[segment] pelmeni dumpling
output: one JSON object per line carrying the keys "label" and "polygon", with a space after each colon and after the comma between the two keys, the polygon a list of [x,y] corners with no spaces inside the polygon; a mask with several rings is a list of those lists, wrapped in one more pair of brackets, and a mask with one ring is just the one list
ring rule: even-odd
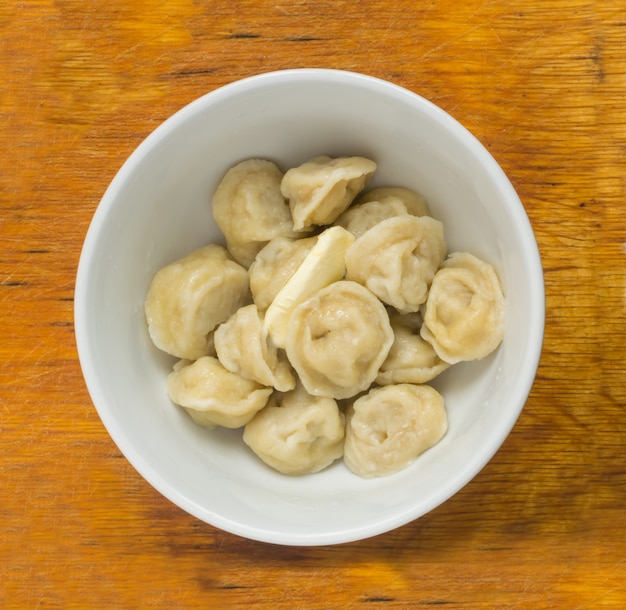
{"label": "pelmeni dumpling", "polygon": [[367,394],[357,399],[347,411],[346,438],[344,448],[344,462],[353,473],[365,478],[370,478],[390,475],[405,468],[422,453],[439,442],[447,432],[447,417],[443,397],[431,387],[426,385],[398,384],[373,389]]}
{"label": "pelmeni dumpling", "polygon": [[261,411],[246,425],[242,439],[262,461],[283,474],[296,475],[315,473],[325,468],[342,456],[345,428],[343,415],[332,398],[311,396],[299,385],[295,390],[282,395],[274,394],[267,406]]}
{"label": "pelmeni dumpling", "polygon": [[192,363],[185,361],[177,363],[167,379],[167,393],[171,400],[185,409],[196,423],[208,428],[219,426],[230,428],[237,428],[245,425],[259,411],[266,405],[273,389],[244,378],[225,369],[215,357],[205,356]]}
{"label": "pelmeni dumpling", "polygon": [[503,339],[505,308],[504,296],[497,275],[491,265],[466,252],[458,252],[450,255],[434,278],[424,310],[424,323],[420,332],[422,337],[432,345],[440,358],[452,364],[462,361],[482,359],[496,349]]}
{"label": "pelmeni dumpling", "polygon": [[355,202],[355,204],[359,205],[366,202],[375,201],[383,203],[395,201],[399,201],[405,205],[409,214],[416,216],[430,216],[431,214],[427,201],[422,195],[410,189],[402,187],[378,187],[367,191],[359,196]]}
{"label": "pelmeni dumpling", "polygon": [[356,196],[369,182],[376,168],[376,162],[362,157],[343,157],[335,158],[320,156],[286,172],[281,183],[281,193],[288,199],[295,230],[301,230],[311,227],[331,224],[352,202]]}
{"label": "pelmeni dumpling", "polygon": [[212,353],[212,330],[225,320],[241,306],[250,302],[249,280],[247,271],[234,261],[222,246],[210,245],[198,249],[158,271],[151,283],[144,306],[150,337],[158,348],[176,357],[193,360]]}
{"label": "pelmeni dumpling", "polygon": [[213,215],[226,240],[227,246],[234,259],[247,268],[252,262],[259,251],[268,241],[277,236],[298,237],[298,232],[294,231],[290,210],[286,200],[281,193],[280,186],[283,174],[275,164],[267,160],[257,159],[249,159],[239,163],[228,170],[217,187],[212,200]]}
{"label": "pelmeni dumpling", "polygon": [[408,214],[407,206],[399,199],[391,197],[387,197],[384,202],[378,201],[369,201],[356,205],[352,205],[338,217],[334,224],[341,226],[354,234],[357,238],[383,220],[393,217]]}
{"label": "pelmeni dumpling", "polygon": [[345,260],[347,271],[346,278],[364,285],[385,303],[404,313],[419,311],[421,304],[425,302],[430,284],[446,253],[442,223],[428,216],[418,217],[410,215],[402,215],[381,221],[357,239],[347,251]]}
{"label": "pelmeni dumpling", "polygon": [[341,280],[321,289],[294,310],[289,320],[286,347],[287,355],[307,391],[313,395],[341,399],[353,396],[369,387],[376,377],[379,368],[386,358],[393,341],[393,334],[387,312],[381,302],[368,290],[357,283]]}
{"label": "pelmeni dumpling", "polygon": [[278,351],[267,339],[263,329],[263,325],[255,303],[241,308],[226,321],[217,328],[214,334],[214,339],[217,356],[223,366],[230,371],[266,386],[271,386],[282,392],[294,389],[296,381],[290,365],[282,351]]}
{"label": "pelmeni dumpling", "polygon": [[387,358],[382,365],[376,378],[376,384],[385,385],[403,383],[422,384],[432,380],[451,365],[439,358],[431,344],[424,340],[419,334],[422,323],[421,317],[419,313],[404,314],[392,313],[389,318],[394,334],[394,340]]}
{"label": "pelmeni dumpling", "polygon": [[268,242],[257,255],[249,269],[250,287],[254,301],[260,311],[265,311],[299,266],[316,243],[317,236],[307,238],[295,239],[283,237],[277,237]]}

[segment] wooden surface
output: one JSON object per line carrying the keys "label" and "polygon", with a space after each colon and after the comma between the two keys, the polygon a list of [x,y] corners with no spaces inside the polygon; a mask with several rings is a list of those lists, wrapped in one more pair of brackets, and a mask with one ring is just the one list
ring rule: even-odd
{"label": "wooden surface", "polygon": [[[478,0],[386,1],[180,0],[141,2],[135,0],[4,0],[0,6],[0,493],[0,608],[244,608],[250,603],[269,608],[571,608],[626,607],[626,11],[623,0]],[[102,426],[83,384],[73,336],[73,290],[77,263],[86,230],[104,190],[130,152],[163,120],[194,98],[236,79],[263,71],[296,67],[328,67],[354,70],[391,80],[429,98],[461,121],[489,148],[516,186],[535,230],[544,264],[547,299],[545,346],[535,385],[519,421],[499,453],[469,485],[447,503],[417,521],[375,539],[334,547],[292,549],[246,541],[195,520],[161,497],[126,462]]]}

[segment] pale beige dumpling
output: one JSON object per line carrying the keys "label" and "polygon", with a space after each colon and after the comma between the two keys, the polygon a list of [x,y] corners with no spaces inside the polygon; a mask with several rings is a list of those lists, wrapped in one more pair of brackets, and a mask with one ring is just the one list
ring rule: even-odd
{"label": "pale beige dumpling", "polygon": [[424,323],[421,330],[421,336],[432,345],[440,358],[452,364],[462,361],[476,360],[484,358],[496,349],[504,338],[505,298],[497,274],[491,265],[466,252],[458,252],[450,255],[435,276],[424,309]]}
{"label": "pale beige dumpling", "polygon": [[398,384],[376,388],[358,399],[350,406],[346,415],[346,436],[344,448],[344,463],[354,473],[365,478],[370,478],[390,475],[406,468],[421,454],[438,443],[446,433],[448,425],[443,397],[431,387],[426,385]]}
{"label": "pale beige dumpling", "polygon": [[385,385],[403,383],[422,384],[430,381],[451,366],[439,358],[431,344],[424,340],[420,335],[422,320],[419,313],[404,314],[392,313],[389,318],[394,334],[394,340],[387,358],[382,365],[376,378],[376,384]]}
{"label": "pale beige dumpling", "polygon": [[382,221],[394,217],[408,214],[408,210],[404,203],[396,198],[389,197],[384,201],[369,201],[358,204],[352,205],[338,217],[334,224],[341,226],[352,233],[358,238],[370,229]]}
{"label": "pale beige dumpling", "polygon": [[256,255],[268,241],[277,236],[296,237],[299,233],[295,231],[288,203],[281,193],[280,187],[283,176],[282,171],[271,161],[260,159],[249,159],[239,163],[228,170],[220,182],[212,198],[213,215],[226,240],[227,246],[234,259],[247,268],[253,261]]}
{"label": "pale beige dumpling", "polygon": [[233,260],[222,246],[210,245],[196,250],[159,270],[151,282],[144,306],[150,336],[156,347],[178,358],[195,359],[213,353],[212,332],[216,326],[224,321],[241,306],[250,302],[249,280],[247,271]]}
{"label": "pale beige dumpling", "polygon": [[431,214],[427,201],[422,195],[410,189],[403,187],[378,187],[367,191],[359,196],[355,202],[355,204],[359,205],[366,202],[377,201],[383,203],[400,202],[406,207],[409,214],[416,216],[430,216]]}
{"label": "pale beige dumpling", "polygon": [[289,475],[300,475],[318,472],[342,456],[345,430],[344,417],[333,398],[311,396],[299,385],[294,391],[281,395],[274,394],[267,406],[261,411],[246,425],[242,439],[262,461],[279,472]]}
{"label": "pale beige dumpling", "polygon": [[218,359],[225,368],[232,372],[283,392],[294,389],[296,381],[292,369],[283,351],[279,351],[268,341],[263,329],[263,324],[255,303],[241,308],[226,321],[217,328],[214,334],[214,342]]}
{"label": "pale beige dumpling", "polygon": [[288,199],[295,230],[301,230],[316,226],[331,224],[352,202],[360,191],[367,185],[376,169],[376,162],[362,157],[345,157],[333,158],[326,156],[319,156],[286,172],[281,183],[281,193]]}
{"label": "pale beige dumpling", "polygon": [[403,215],[383,220],[357,239],[347,251],[345,260],[347,269],[346,278],[364,285],[385,303],[404,313],[419,311],[421,304],[425,302],[430,284],[447,252],[442,223],[428,216],[418,217],[410,215]]}
{"label": "pale beige dumpling", "polygon": [[317,236],[307,238],[295,239],[283,237],[277,237],[271,240],[257,255],[249,269],[250,287],[254,301],[260,311],[266,311],[276,296],[298,268],[317,241]]}
{"label": "pale beige dumpling", "polygon": [[190,416],[197,424],[209,428],[220,426],[231,428],[243,427],[259,411],[267,404],[273,390],[258,383],[235,374],[224,368],[215,357],[205,356],[192,363],[188,361],[181,361],[174,366],[174,370],[168,375],[166,387],[170,400],[184,408]]}
{"label": "pale beige dumpling", "polygon": [[331,397],[337,399],[349,398],[366,389],[375,380],[378,370],[386,358],[393,341],[393,334],[386,309],[371,292],[359,284],[342,280],[331,284],[315,293],[294,310],[289,320],[286,347],[287,355],[306,390],[313,395]]}

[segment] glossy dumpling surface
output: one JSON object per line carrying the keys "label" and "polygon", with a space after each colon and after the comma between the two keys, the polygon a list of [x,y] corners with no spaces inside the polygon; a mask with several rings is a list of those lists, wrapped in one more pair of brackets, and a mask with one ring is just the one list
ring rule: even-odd
{"label": "glossy dumpling surface", "polygon": [[300,230],[315,226],[331,224],[352,202],[360,191],[368,184],[376,168],[376,162],[362,157],[345,157],[333,158],[322,155],[286,172],[281,183],[281,192],[289,201],[295,229]]}
{"label": "glossy dumpling surface", "polygon": [[214,334],[215,347],[218,358],[224,367],[230,371],[266,386],[271,386],[282,392],[295,388],[295,378],[284,353],[267,341],[256,305],[252,304],[241,308],[226,321],[217,328]]}
{"label": "glossy dumpling surface", "polygon": [[229,428],[243,427],[252,417],[266,405],[273,389],[244,378],[225,369],[215,357],[205,356],[193,362],[179,361],[167,378],[167,393],[171,400],[185,409],[195,422],[207,428],[222,426]]}
{"label": "glossy dumpling surface", "polygon": [[421,330],[421,336],[431,344],[441,359],[453,364],[462,361],[482,359],[496,349],[503,339],[504,331],[505,307],[504,295],[498,278],[492,266],[467,252],[458,252],[450,255],[434,278],[424,310],[424,323]]}
{"label": "glossy dumpling surface", "polygon": [[290,209],[280,190],[283,173],[275,164],[267,160],[257,159],[249,159],[239,163],[228,170],[218,185],[212,200],[213,215],[226,240],[227,246],[235,260],[247,268],[264,245],[274,237],[279,236],[295,237],[299,234],[294,231]]}
{"label": "glossy dumpling surface", "polygon": [[429,382],[450,366],[447,362],[441,360],[430,343],[424,340],[420,335],[420,331],[422,324],[421,316],[417,313],[405,314],[392,313],[389,317],[394,334],[394,340],[387,358],[381,367],[376,379],[376,384],[385,385],[404,383],[421,384]]}
{"label": "glossy dumpling surface", "polygon": [[386,358],[393,341],[393,334],[386,309],[370,291],[357,283],[341,280],[321,289],[294,310],[289,320],[286,346],[287,355],[307,391],[311,394],[339,399],[351,397],[368,388],[375,378],[379,368]]}
{"label": "glossy dumpling surface", "polygon": [[212,353],[212,331],[219,324],[224,321],[241,306],[250,301],[248,272],[233,260],[223,246],[211,245],[196,250],[159,270],[151,283],[144,306],[150,337],[158,348],[176,357],[193,360]]}
{"label": "glossy dumpling surface", "polygon": [[314,397],[309,394],[299,385],[295,390],[282,395],[274,395],[267,406],[254,417],[245,427],[243,440],[261,460],[281,473],[295,475],[314,473],[324,469],[343,454],[344,431],[344,416],[340,411],[335,400],[325,397]]}
{"label": "glossy dumpling surface", "polygon": [[390,475],[405,468],[422,453],[439,442],[447,430],[447,416],[442,395],[428,385],[398,384],[373,389],[367,394],[358,398],[348,409],[344,453],[344,461],[350,470],[361,477],[368,478]]}
{"label": "glossy dumpling surface", "polygon": [[446,253],[446,248],[442,223],[428,216],[418,217],[410,215],[402,215],[381,221],[356,240],[346,253],[347,279],[355,281],[365,286],[385,303],[404,313],[418,311],[426,299],[429,286]]}

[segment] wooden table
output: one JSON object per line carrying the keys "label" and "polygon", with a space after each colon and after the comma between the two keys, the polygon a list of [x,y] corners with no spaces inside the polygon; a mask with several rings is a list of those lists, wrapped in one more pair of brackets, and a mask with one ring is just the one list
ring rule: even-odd
{"label": "wooden table", "polygon": [[[0,493],[0,607],[5,608],[240,608],[252,603],[266,608],[571,608],[626,607],[626,10],[623,0],[362,1],[174,0],[149,3],[135,0],[5,0],[0,7],[0,244]],[[198,96],[243,76],[291,67],[331,67],[358,71],[391,80],[422,94],[455,116],[487,146],[515,184],[535,230],[544,264],[547,300],[545,345],[535,385],[519,421],[504,446],[473,482],[442,506],[409,525],[374,539],[334,547],[288,548],[247,541],[200,522],[163,499],[123,459],[98,418],[83,383],[73,336],[73,293],[76,268],[85,233],[104,190],[126,157],[161,121]]]}

